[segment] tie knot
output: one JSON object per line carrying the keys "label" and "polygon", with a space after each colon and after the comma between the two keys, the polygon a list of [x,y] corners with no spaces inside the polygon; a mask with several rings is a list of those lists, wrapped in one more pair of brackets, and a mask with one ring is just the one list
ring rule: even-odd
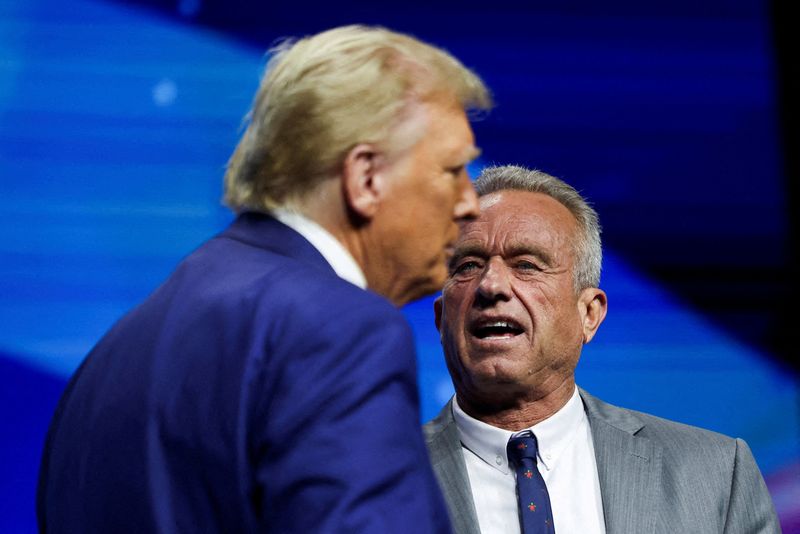
{"label": "tie knot", "polygon": [[538,446],[536,438],[532,433],[528,432],[527,433],[510,439],[507,446],[507,453],[510,460],[517,464],[521,463],[521,460],[526,458],[531,459],[536,463],[536,459]]}

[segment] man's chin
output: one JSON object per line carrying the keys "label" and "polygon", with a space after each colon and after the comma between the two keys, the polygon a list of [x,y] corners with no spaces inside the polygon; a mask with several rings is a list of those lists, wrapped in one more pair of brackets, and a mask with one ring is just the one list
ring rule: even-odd
{"label": "man's chin", "polygon": [[495,375],[490,376],[486,375],[469,377],[470,387],[456,388],[459,400],[464,399],[468,402],[474,403],[494,410],[514,405],[520,396],[524,394],[525,388],[516,379],[509,377],[502,377]]}
{"label": "man's chin", "polygon": [[475,354],[471,353],[471,362],[468,366],[469,371],[467,373],[470,377],[470,382],[474,383],[480,390],[512,390],[518,387],[525,388],[524,382],[528,375],[526,371],[528,364],[524,362],[514,360],[512,354],[483,354],[477,358]]}
{"label": "man's chin", "polygon": [[412,284],[397,298],[390,299],[397,305],[401,306],[420,299],[434,294],[442,289],[444,281],[444,277],[441,278],[420,280],[416,281]]}
{"label": "man's chin", "polygon": [[446,263],[442,260],[430,264],[426,272],[420,274],[412,279],[406,279],[407,282],[401,290],[401,295],[395,298],[390,299],[398,306],[402,306],[413,301],[432,295],[440,291],[443,287],[448,275]]}

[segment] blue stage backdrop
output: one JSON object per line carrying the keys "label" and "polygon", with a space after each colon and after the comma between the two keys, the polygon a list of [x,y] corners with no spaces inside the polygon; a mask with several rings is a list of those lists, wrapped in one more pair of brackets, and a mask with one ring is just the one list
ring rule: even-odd
{"label": "blue stage backdrop", "polygon": [[[772,333],[780,310],[771,304],[784,287],[788,231],[775,96],[775,67],[766,7],[757,2],[711,3],[700,12],[688,1],[674,3],[669,13],[627,2],[612,12],[601,12],[589,2],[570,3],[571,8],[474,8],[447,3],[437,9],[415,4],[362,11],[354,2],[332,7],[283,8],[262,24],[242,0],[222,3],[195,1],[127,3],[95,0],[0,0],[0,455],[0,532],[35,532],[34,497],[38,461],[47,424],[68,377],[107,328],[158,285],[182,257],[232,219],[220,203],[222,173],[263,68],[265,45],[275,38],[346,22],[383,23],[445,46],[482,74],[495,92],[498,108],[475,126],[485,156],[472,171],[488,163],[524,163],[557,175],[580,187],[598,207],[605,228],[606,254],[602,285],[609,295],[610,314],[579,365],[578,383],[604,400],[747,439],[764,473],[787,532],[800,532],[800,403],[798,378]],[[453,392],[433,325],[431,298],[404,308],[417,336],[423,421],[431,418]]]}

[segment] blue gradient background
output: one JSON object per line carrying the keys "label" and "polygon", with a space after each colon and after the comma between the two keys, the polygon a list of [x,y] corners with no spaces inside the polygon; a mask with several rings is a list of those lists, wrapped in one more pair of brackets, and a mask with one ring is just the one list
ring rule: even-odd
{"label": "blue gradient background", "polygon": [[[590,9],[537,13],[449,6],[419,12],[440,24],[417,25],[413,4],[385,11],[324,12],[305,27],[283,12],[266,36],[239,35],[191,22],[201,12],[202,2],[178,1],[171,12],[111,1],[0,0],[0,532],[33,532],[36,472],[46,426],[67,378],[106,329],[161,282],[180,259],[232,218],[219,203],[222,173],[264,66],[264,46],[253,44],[308,27],[313,31],[344,22],[378,22],[407,31],[448,48],[483,75],[497,96],[498,108],[475,126],[485,163],[522,163],[542,168],[580,187],[598,205],[607,243],[602,286],[609,295],[610,312],[596,339],[585,349],[578,373],[579,384],[607,401],[747,439],[764,474],[787,532],[800,532],[800,398],[797,374],[739,331],[760,320],[755,312],[726,322],[703,312],[642,265],[677,266],[719,262],[781,265],[786,255],[787,220],[775,97],[775,75],[766,12],[757,2],[739,2],[733,13],[605,13]],[[433,322],[431,298],[404,308],[417,336],[423,421],[433,416],[452,393]],[[273,29],[286,20],[286,33]]]}

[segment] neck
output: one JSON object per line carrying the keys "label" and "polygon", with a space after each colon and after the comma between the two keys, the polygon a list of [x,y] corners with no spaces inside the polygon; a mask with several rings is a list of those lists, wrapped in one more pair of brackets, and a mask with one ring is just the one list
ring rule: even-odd
{"label": "neck", "polygon": [[574,377],[570,377],[545,393],[529,392],[525,395],[520,395],[507,399],[480,399],[461,391],[457,392],[458,403],[465,413],[476,419],[492,426],[506,430],[517,431],[532,427],[536,424],[547,419],[563,408],[572,396],[575,389]]}
{"label": "neck", "polygon": [[[351,255],[363,272],[369,288],[375,292],[384,296],[399,308],[409,300],[398,284],[386,274],[393,272],[390,265],[385,265],[382,259],[381,248],[383,243],[371,241],[371,234],[365,224],[355,220],[348,211],[340,192],[336,188],[338,181],[330,180],[322,185],[312,194],[295,203],[294,208],[304,216],[314,221],[331,234]],[[337,195],[339,200],[334,199]]]}

